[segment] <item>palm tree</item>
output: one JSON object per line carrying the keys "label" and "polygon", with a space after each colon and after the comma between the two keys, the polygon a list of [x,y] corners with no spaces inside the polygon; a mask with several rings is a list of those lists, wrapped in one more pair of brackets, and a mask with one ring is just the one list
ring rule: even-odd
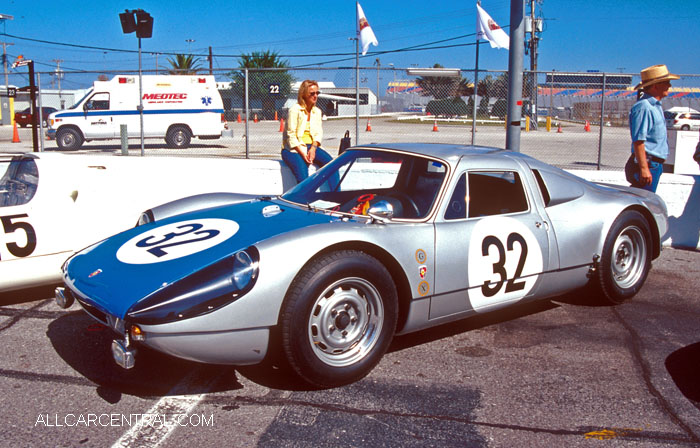
{"label": "palm tree", "polygon": [[[288,61],[281,59],[277,52],[267,50],[263,52],[254,52],[242,55],[238,62],[241,68],[248,68],[248,85],[249,99],[261,101],[265,118],[270,118],[274,116],[276,100],[285,100],[291,92],[291,85],[293,81],[292,75],[286,70],[255,70],[259,69],[284,69],[289,67]],[[237,70],[231,73],[233,94],[243,99],[245,95],[245,70]]]}
{"label": "palm tree", "polygon": [[174,58],[167,58],[172,68],[167,71],[170,75],[196,75],[198,70],[201,68],[199,64],[200,58],[191,55],[179,54],[175,54]]}
{"label": "palm tree", "polygon": [[[455,78],[447,77],[425,76],[416,79],[416,83],[422,90],[421,95],[426,96],[431,96],[436,99],[456,98],[463,96],[468,96],[472,94],[473,90],[469,80],[463,77]],[[444,68],[441,64],[437,63],[432,68]]]}

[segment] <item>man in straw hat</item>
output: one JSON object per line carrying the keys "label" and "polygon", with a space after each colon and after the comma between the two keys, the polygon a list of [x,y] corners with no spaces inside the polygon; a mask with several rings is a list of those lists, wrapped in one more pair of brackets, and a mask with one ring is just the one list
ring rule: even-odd
{"label": "man in straw hat", "polygon": [[669,73],[666,65],[655,65],[641,70],[641,82],[634,88],[643,92],[631,109],[629,117],[630,132],[632,140],[632,154],[625,167],[626,178],[632,186],[655,192],[663,169],[663,164],[668,155],[668,145],[666,128],[661,99],[667,96],[671,85],[670,81],[680,79],[678,75]]}

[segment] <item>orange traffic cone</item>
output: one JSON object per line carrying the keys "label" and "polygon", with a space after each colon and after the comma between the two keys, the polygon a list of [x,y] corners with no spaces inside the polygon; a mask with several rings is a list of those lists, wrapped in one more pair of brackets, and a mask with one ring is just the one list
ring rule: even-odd
{"label": "orange traffic cone", "polygon": [[434,124],[432,131],[434,132],[438,132],[437,119],[436,121],[435,119]]}
{"label": "orange traffic cone", "polygon": [[586,132],[590,132],[591,128],[590,129],[590,124],[588,120],[585,121],[584,130]]}
{"label": "orange traffic cone", "polygon": [[254,123],[258,123],[259,122],[257,114],[254,114]]}
{"label": "orange traffic cone", "polygon": [[279,120],[280,123],[279,132],[283,132],[284,130],[285,125],[285,121],[283,118]]}
{"label": "orange traffic cone", "polygon": [[366,127],[366,132],[370,132],[372,131],[370,119],[368,117],[368,119]]}
{"label": "orange traffic cone", "polygon": [[238,113],[237,116],[237,123],[241,123],[242,122],[240,113]]}
{"label": "orange traffic cone", "polygon": [[558,123],[557,133],[563,133],[561,123]]}
{"label": "orange traffic cone", "polygon": [[16,122],[14,122],[13,135],[12,143],[20,143],[17,126]]}
{"label": "orange traffic cone", "polygon": [[278,121],[278,114],[276,110],[275,113],[275,121]]}

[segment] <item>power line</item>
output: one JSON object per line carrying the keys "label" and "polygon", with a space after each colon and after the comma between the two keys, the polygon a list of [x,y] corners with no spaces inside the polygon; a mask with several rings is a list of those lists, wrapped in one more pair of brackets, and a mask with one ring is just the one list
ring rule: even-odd
{"label": "power line", "polygon": [[[20,36],[0,32],[0,36],[4,36],[20,40],[74,48],[78,48],[92,50],[109,51],[109,52],[134,54],[139,52],[133,50],[94,46],[51,41]],[[445,46],[441,46],[427,47],[436,44],[465,38],[469,37],[473,37],[475,33],[468,34],[457,36],[398,49],[375,52],[371,54],[385,54],[432,49],[440,49],[472,45],[474,44],[468,44]],[[354,52],[338,52],[334,53],[318,53],[296,54],[280,54],[279,57],[284,58],[334,57],[335,56],[354,56]],[[240,58],[243,54],[214,54],[213,56],[217,58]],[[161,55],[166,55],[173,56],[181,53],[176,52],[156,51],[158,52],[150,51]],[[202,57],[208,57],[210,54],[193,54],[193,56]]]}

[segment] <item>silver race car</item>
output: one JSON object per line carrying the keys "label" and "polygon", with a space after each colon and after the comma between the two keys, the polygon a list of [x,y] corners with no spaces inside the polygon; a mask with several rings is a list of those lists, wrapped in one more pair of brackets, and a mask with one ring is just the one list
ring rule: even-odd
{"label": "silver race car", "polygon": [[112,344],[114,359],[125,368],[132,367],[139,344],[177,357],[208,363],[243,365],[259,363],[273,351],[281,353],[298,377],[319,388],[342,385],[361,379],[380,361],[394,335],[407,333],[530,300],[546,298],[587,287],[592,298],[617,304],[638,293],[661,249],[660,238],[667,230],[666,204],[657,196],[639,189],[594,184],[522,154],[486,147],[421,144],[375,144],[349,149],[311,177],[279,197],[254,197],[224,193],[185,198],[144,212],[137,226],[93,245],[71,257],[62,268],[65,287],[57,290],[57,303],[66,308],[76,300],[91,316],[112,328],[119,336]]}

